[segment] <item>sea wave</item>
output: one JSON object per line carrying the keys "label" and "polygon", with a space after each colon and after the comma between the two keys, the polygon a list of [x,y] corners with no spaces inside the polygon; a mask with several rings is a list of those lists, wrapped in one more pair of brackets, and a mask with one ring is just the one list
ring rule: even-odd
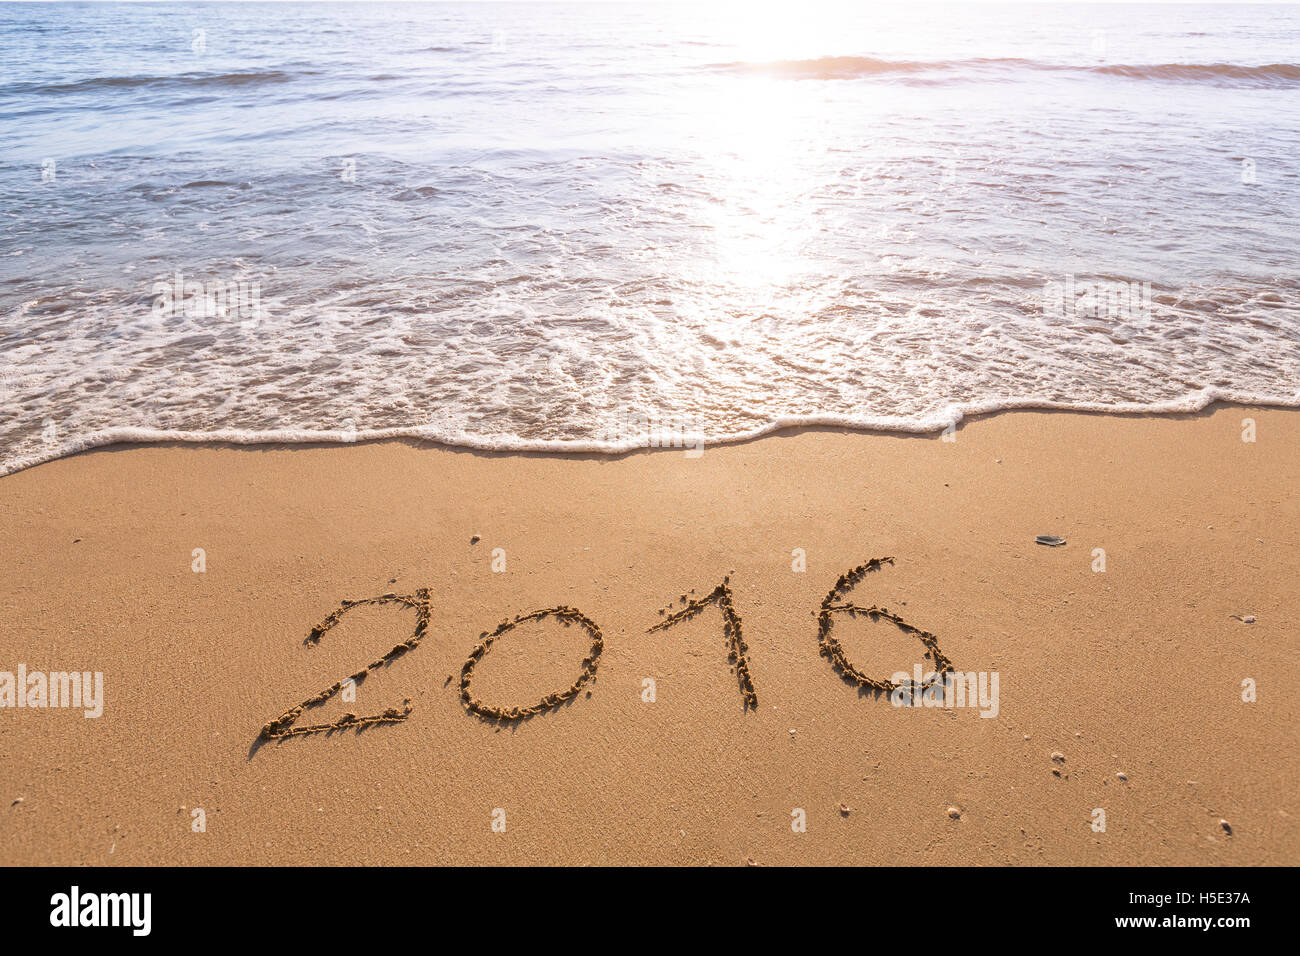
{"label": "sea wave", "polygon": [[1090,67],[1093,72],[1127,77],[1185,82],[1199,82],[1291,87],[1300,83],[1300,64],[1280,63],[1257,65],[1246,65],[1227,63],[1168,63],[1144,65],[1112,64]]}
{"label": "sea wave", "polygon": [[289,71],[269,69],[237,72],[194,72],[166,75],[121,75],[92,77],[56,82],[36,82],[14,83],[0,87],[0,95],[8,96],[92,93],[107,90],[141,88],[219,88],[290,82],[297,79],[319,75],[320,71],[311,70]]}
{"label": "sea wave", "polygon": [[846,79],[877,76],[904,76],[925,77],[931,81],[957,81],[977,76],[1013,76],[1034,71],[1114,76],[1144,80],[1269,88],[1287,88],[1300,85],[1300,63],[1278,63],[1255,65],[1228,63],[1188,63],[1132,64],[1117,63],[1067,64],[1016,58],[979,58],[941,61],[889,60],[866,56],[827,56],[809,59],[766,61],[744,61],[710,64],[708,69],[721,72],[773,74],[805,79]]}

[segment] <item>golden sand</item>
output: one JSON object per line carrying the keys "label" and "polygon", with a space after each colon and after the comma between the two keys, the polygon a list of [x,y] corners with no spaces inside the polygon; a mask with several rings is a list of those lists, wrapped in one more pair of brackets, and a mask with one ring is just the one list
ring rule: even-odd
{"label": "golden sand", "polygon": [[[0,708],[1,864],[546,863],[1294,864],[1300,861],[1297,797],[1300,411],[1224,407],[1186,418],[1016,412],[970,421],[953,438],[796,431],[690,456],[671,450],[607,457],[485,454],[398,442],[326,447],[120,447],[76,456],[0,478],[0,672],[102,672],[103,716],[88,719],[79,708]],[[898,674],[919,668],[998,677],[998,707],[894,707]],[[1042,533],[1066,538],[1063,548],[1035,544]]]}

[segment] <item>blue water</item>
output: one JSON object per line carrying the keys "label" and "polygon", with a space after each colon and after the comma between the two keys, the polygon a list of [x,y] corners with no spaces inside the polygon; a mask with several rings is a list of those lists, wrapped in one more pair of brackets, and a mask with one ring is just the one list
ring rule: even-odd
{"label": "blue water", "polygon": [[341,440],[402,434],[485,448],[617,450],[692,436],[720,442],[803,421],[925,432],[976,411],[1030,406],[1132,411],[1190,411],[1218,398],[1300,405],[1300,7],[1237,6],[764,3],[328,3],[0,4],[0,473],[116,440]]}

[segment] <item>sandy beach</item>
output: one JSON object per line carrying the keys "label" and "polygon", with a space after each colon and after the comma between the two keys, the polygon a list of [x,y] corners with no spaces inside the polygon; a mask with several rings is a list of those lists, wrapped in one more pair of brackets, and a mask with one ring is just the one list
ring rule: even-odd
{"label": "sandy beach", "polygon": [[[687,454],[673,449],[612,457],[485,454],[406,442],[317,447],[119,446],[51,462],[0,479],[0,671],[103,673],[102,716],[71,707],[0,708],[3,864],[1077,864],[1294,864],[1300,857],[1296,747],[1300,417],[1296,411],[1219,406],[1199,415],[1154,418],[1016,411],[967,422],[950,439],[808,430]],[[819,651],[818,610],[842,573],[888,555],[853,588],[851,603],[880,606],[931,635],[957,671],[998,675],[997,708],[902,706],[842,679]],[[483,719],[461,702],[462,669],[481,636],[517,614],[569,606],[600,629],[592,676],[571,698],[524,721]],[[548,617],[505,630],[473,667],[473,698],[503,708],[528,706],[571,687],[592,650],[592,632]],[[410,714],[388,724],[265,740],[263,726],[413,637],[419,609],[393,602],[355,607],[312,641],[312,631],[345,602],[428,589],[428,623],[415,646],[371,669],[348,703],[339,695],[297,717],[297,727],[392,711]],[[835,612],[833,633],[855,668],[882,679],[927,663],[922,643],[887,621]],[[757,706],[746,708],[717,600],[671,626],[649,630],[726,579]],[[1067,539],[1061,548],[1035,544],[1043,533]]]}

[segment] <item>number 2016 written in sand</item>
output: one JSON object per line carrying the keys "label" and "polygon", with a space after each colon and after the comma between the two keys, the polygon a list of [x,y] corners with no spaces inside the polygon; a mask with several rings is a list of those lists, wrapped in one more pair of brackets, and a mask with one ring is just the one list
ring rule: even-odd
{"label": "number 2016 written in sand", "polygon": [[[604,645],[603,633],[594,621],[575,607],[558,606],[536,610],[502,622],[491,633],[484,633],[462,666],[459,686],[462,703],[470,713],[489,720],[518,721],[547,712],[577,695],[596,675]],[[471,687],[476,666],[495,644],[520,624],[553,617],[566,626],[580,626],[590,635],[591,645],[575,681],[562,691],[549,693],[530,706],[499,706],[475,698]],[[322,706],[350,684],[356,685],[390,662],[418,648],[428,631],[432,608],[428,589],[419,589],[412,595],[387,594],[356,601],[345,601],[311,631],[305,643],[315,647],[349,610],[368,605],[400,605],[416,610],[416,624],[410,637],[370,664],[290,708],[263,726],[260,737],[267,740],[403,722],[412,711],[409,697],[401,708],[391,707],[378,714],[363,716],[347,713],[329,723],[299,725],[304,711]],[[835,614],[865,614],[873,620],[885,619],[924,644],[938,680],[953,669],[950,660],[940,651],[935,635],[907,622],[884,607],[852,604],[848,594],[868,574],[894,562],[892,557],[873,558],[840,576],[821,603],[818,618],[819,652],[845,680],[856,685],[886,692],[898,689],[899,683],[866,675],[850,661],[832,631]],[[728,577],[705,596],[689,600],[683,595],[684,605],[647,630],[654,633],[716,607],[721,613],[730,666],[736,676],[745,710],[757,706],[757,694],[750,673],[747,647],[742,634],[742,620],[734,604]]]}

